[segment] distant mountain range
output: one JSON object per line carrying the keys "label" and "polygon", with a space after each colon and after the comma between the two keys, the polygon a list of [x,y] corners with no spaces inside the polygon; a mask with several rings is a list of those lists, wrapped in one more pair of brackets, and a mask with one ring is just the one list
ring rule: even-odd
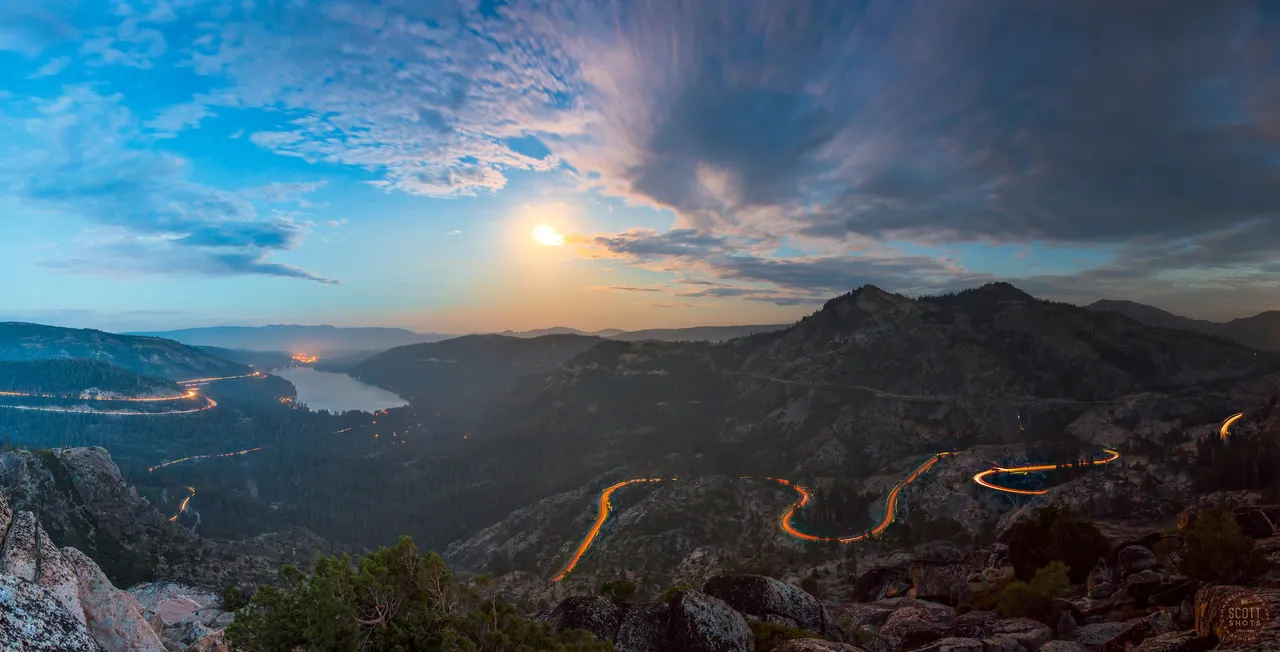
{"label": "distant mountain range", "polygon": [[455,336],[435,333],[418,333],[404,329],[379,327],[351,327],[284,325],[271,325],[258,327],[224,326],[129,334],[167,338],[193,346],[205,346],[254,351],[282,351],[296,354],[300,353],[323,356],[354,351],[383,350],[405,345],[443,340]]}
{"label": "distant mountain range", "polygon": [[140,374],[176,380],[215,376],[237,375],[250,372],[247,367],[171,340],[154,337],[122,335],[87,329],[73,329],[17,322],[0,322],[0,360],[21,361],[77,358],[104,362]]}
{"label": "distant mountain range", "polygon": [[1223,336],[1253,348],[1270,351],[1280,351],[1280,311],[1269,311],[1250,317],[1236,319],[1226,322],[1216,322],[1185,317],[1150,306],[1126,300],[1101,300],[1084,307],[1092,310],[1117,312],[1146,326],[1190,330]]}
{"label": "distant mountain range", "polygon": [[[331,357],[362,352],[371,353],[408,345],[441,341],[459,337],[455,335],[436,333],[419,333],[402,328],[272,325],[258,327],[224,326],[163,331],[127,333],[133,335],[166,338],[192,346],[251,351],[303,353]],[[669,341],[699,341],[718,342],[758,333],[784,329],[789,325],[747,325],[743,326],[716,326],[628,331],[614,328],[590,332],[566,327],[555,327],[522,331],[505,331],[496,335],[526,339],[552,335],[578,335],[632,341],[646,340]]]}
{"label": "distant mountain range", "polygon": [[557,327],[524,331],[505,331],[497,335],[521,338],[541,337],[547,335],[572,335],[589,336],[626,341],[702,341],[716,343],[764,332],[771,332],[789,328],[789,324],[776,325],[708,326],[662,329],[649,329],[630,331],[619,329],[606,329],[589,332],[566,327]]}

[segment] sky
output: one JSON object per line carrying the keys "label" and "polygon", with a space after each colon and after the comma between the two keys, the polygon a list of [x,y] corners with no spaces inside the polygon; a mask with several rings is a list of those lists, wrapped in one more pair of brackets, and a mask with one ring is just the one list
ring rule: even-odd
{"label": "sky", "polygon": [[0,6],[0,318],[115,330],[282,323],[397,326],[444,333],[564,326],[592,329],[790,322],[862,284],[911,295],[947,292],[1003,279],[1041,297],[1083,304],[1101,298],[1136,300],[1192,317],[1223,320],[1280,308],[1280,21],[1275,4],[1226,1],[767,0],[427,0],[373,2],[292,0],[51,0]]}

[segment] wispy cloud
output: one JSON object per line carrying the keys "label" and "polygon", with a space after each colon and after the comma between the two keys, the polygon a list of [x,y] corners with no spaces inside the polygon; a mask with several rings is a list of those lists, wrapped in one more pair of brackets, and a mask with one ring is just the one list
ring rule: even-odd
{"label": "wispy cloud", "polygon": [[94,240],[84,243],[73,256],[46,262],[50,266],[67,272],[180,273],[216,275],[249,274],[298,278],[329,283],[336,282],[301,269],[270,262],[271,253],[297,247],[307,237],[308,225],[285,216],[260,217],[245,196],[214,189],[186,179],[187,161],[139,146],[139,122],[123,104],[120,96],[102,96],[87,86],[69,87],[63,96],[51,101],[39,100],[20,106],[27,134],[35,140],[20,161],[5,161],[2,170],[18,201],[87,219],[108,227]]}
{"label": "wispy cloud", "polygon": [[46,77],[56,76],[66,68],[71,62],[71,58],[63,56],[64,57],[56,57],[52,58],[38,68],[28,76],[28,79],[36,79]]}

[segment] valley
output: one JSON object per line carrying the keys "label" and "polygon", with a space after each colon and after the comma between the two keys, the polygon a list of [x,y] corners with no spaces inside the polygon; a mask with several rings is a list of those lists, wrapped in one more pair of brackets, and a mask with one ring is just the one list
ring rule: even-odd
{"label": "valley", "polygon": [[[1148,329],[1118,316],[1039,301],[1003,283],[954,295],[909,299],[868,286],[838,298],[794,326],[719,343],[632,341],[568,334],[533,337],[473,336],[390,349],[349,364],[344,375],[300,365],[300,353],[262,372],[227,361],[206,366],[228,371],[146,378],[99,368],[53,373],[70,384],[4,385],[0,430],[11,445],[62,451],[97,445],[110,454],[120,476],[171,529],[171,561],[147,571],[138,561],[104,560],[104,571],[121,583],[177,574],[195,583],[211,581],[183,560],[201,545],[259,548],[252,542],[283,535],[319,549],[367,553],[406,533],[468,575],[502,577],[502,593],[514,602],[548,605],[619,575],[635,576],[644,595],[727,572],[762,572],[807,583],[836,559],[880,559],[925,545],[987,545],[1038,506],[1068,504],[1074,511],[1126,523],[1168,518],[1195,499],[1190,484],[1225,482],[1181,460],[1206,446],[1253,446],[1237,436],[1264,420],[1239,406],[1255,404],[1275,384],[1280,357],[1191,332]],[[63,496],[37,510],[55,542],[83,541],[87,529],[65,527],[75,494],[51,485],[37,490],[26,472],[0,475],[0,486],[27,510],[46,494]],[[231,564],[215,577],[260,577],[267,567]],[[1255,473],[1257,488],[1280,487],[1278,470]],[[812,589],[849,599],[855,584]],[[141,550],[161,545],[145,537],[123,545]],[[341,383],[309,387],[311,378]],[[44,462],[22,458],[24,470]]]}

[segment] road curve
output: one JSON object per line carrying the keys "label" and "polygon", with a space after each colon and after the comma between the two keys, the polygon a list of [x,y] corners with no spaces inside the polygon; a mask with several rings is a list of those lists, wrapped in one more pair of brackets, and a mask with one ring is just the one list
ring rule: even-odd
{"label": "road curve", "polygon": [[552,582],[557,582],[563,579],[577,564],[586,551],[594,541],[610,512],[611,508],[610,498],[614,491],[631,484],[637,483],[660,482],[666,478],[636,478],[616,483],[608,487],[600,494],[597,519],[588,533],[578,547],[570,561],[561,573],[552,579]]}
{"label": "road curve", "polygon": [[188,389],[186,393],[178,396],[164,397],[91,397],[33,393],[4,391],[0,391],[0,396],[11,397],[44,398],[71,400],[101,401],[114,402],[165,402],[195,398],[197,394],[196,389]]}
{"label": "road curve", "polygon": [[[879,536],[894,522],[897,504],[900,492],[941,459],[954,453],[942,452],[931,457],[891,490],[887,496],[885,514],[881,522],[870,530],[861,534],[843,537],[820,537],[802,532],[791,524],[796,511],[808,503],[810,495],[806,488],[785,479],[769,477],[761,478],[794,488],[802,497],[788,509],[780,518],[781,528],[790,535],[806,541],[852,543]],[[743,479],[750,479],[750,476],[742,476]]]}
{"label": "road curve", "polygon": [[[1059,465],[1036,465],[1030,466],[1008,468],[996,467],[980,472],[973,477],[974,482],[984,487],[1003,492],[1024,495],[1044,495],[1049,489],[1037,490],[1027,490],[1010,488],[994,484],[986,479],[990,476],[1001,474],[1023,474],[1037,472],[1051,471],[1057,469]],[[1110,449],[1102,449],[1112,455],[1108,459],[1090,461],[1091,465],[1104,465],[1116,461],[1120,456],[1120,452]]]}
{"label": "road curve", "polygon": [[[931,457],[910,475],[891,490],[886,499],[886,512],[882,521],[869,532],[847,537],[819,537],[802,532],[795,528],[792,523],[796,510],[808,503],[811,496],[805,487],[782,478],[764,477],[760,478],[794,488],[802,496],[780,518],[780,526],[787,534],[805,541],[837,541],[841,543],[853,543],[877,536],[893,523],[899,494],[904,487],[914,481],[942,458],[953,453],[942,452]],[[661,482],[668,478],[652,477],[631,479],[618,482],[606,488],[599,497],[598,514],[595,522],[576,550],[573,556],[562,572],[553,578],[552,582],[561,581],[577,564],[596,539],[612,508],[610,498],[615,491],[631,484]],[[755,479],[751,476],[740,476],[740,479]]]}
{"label": "road curve", "polygon": [[188,486],[187,488],[190,493],[181,503],[178,512],[168,519],[171,522],[175,521],[186,510],[190,500],[194,497],[195,493],[194,487]]}
{"label": "road curve", "polygon": [[1230,416],[1223,423],[1219,431],[1220,438],[1224,440],[1228,437],[1230,428],[1238,421],[1242,418],[1243,414],[1242,412]]}
{"label": "road curve", "polygon": [[187,414],[205,411],[217,407],[217,402],[210,398],[204,397],[207,403],[204,407],[181,410],[172,410],[160,412],[140,412],[125,410],[92,410],[68,408],[64,407],[0,405],[0,409],[7,409],[92,415],[123,416],[161,416]]}

